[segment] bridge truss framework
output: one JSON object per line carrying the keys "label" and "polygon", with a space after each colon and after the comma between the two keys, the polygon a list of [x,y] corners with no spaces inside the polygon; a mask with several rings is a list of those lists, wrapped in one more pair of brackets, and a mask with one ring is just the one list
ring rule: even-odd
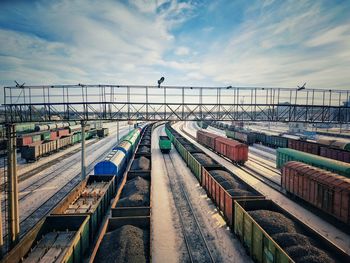
{"label": "bridge truss framework", "polygon": [[42,122],[62,120],[141,120],[145,121],[166,120],[202,120],[206,119],[228,121],[250,121],[328,123],[350,123],[349,90],[305,89],[301,90],[284,88],[250,87],[203,87],[147,86],[109,85],[79,85],[29,86],[4,87],[4,123],[31,122]]}

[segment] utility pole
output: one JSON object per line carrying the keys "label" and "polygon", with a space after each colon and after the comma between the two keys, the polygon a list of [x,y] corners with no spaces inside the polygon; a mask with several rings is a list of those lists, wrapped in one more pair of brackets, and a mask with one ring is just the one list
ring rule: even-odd
{"label": "utility pole", "polygon": [[86,121],[82,120],[81,123],[81,137],[82,135],[81,144],[81,175],[83,181],[86,177],[86,170],[85,153],[85,131]]}
{"label": "utility pole", "polygon": [[18,184],[17,171],[16,148],[16,132],[14,124],[6,124],[6,132],[8,140],[7,151],[8,151],[7,156],[7,176],[8,198],[8,234],[10,247],[12,247],[18,242],[19,236],[19,220],[18,197]]}
{"label": "utility pole", "polygon": [[119,121],[117,121],[117,143],[119,143]]}

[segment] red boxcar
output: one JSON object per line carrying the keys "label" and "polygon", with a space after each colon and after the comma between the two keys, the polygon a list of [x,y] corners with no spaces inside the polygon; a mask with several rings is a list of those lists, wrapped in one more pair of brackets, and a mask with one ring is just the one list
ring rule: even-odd
{"label": "red boxcar", "polygon": [[215,151],[223,155],[228,158],[232,161],[236,163],[243,164],[248,160],[248,145],[239,142],[234,140],[222,137],[217,137],[215,140]]}
{"label": "red boxcar", "polygon": [[57,133],[56,131],[51,131],[50,134],[50,140],[56,140],[58,138]]}
{"label": "red boxcar", "polygon": [[26,136],[24,135],[20,137],[17,137],[17,147],[27,146],[33,143],[32,136]]}
{"label": "red boxcar", "polygon": [[312,166],[299,162],[292,161],[285,164],[282,170],[282,187],[289,193],[302,199],[323,211],[329,214],[350,226],[350,179]]}
{"label": "red boxcar", "polygon": [[68,129],[60,129],[62,130],[58,130],[57,133],[58,138],[60,138],[64,136],[69,136],[69,134],[70,134]]}
{"label": "red boxcar", "polygon": [[350,163],[350,152],[345,150],[332,148],[325,147],[321,146],[320,149],[320,156],[321,156],[337,160],[348,163]]}
{"label": "red boxcar", "polygon": [[302,141],[293,139],[288,139],[288,148],[294,149],[300,151],[306,152],[312,154],[319,155],[319,151],[320,145],[316,143],[306,141]]}
{"label": "red boxcar", "polygon": [[201,144],[206,146],[214,150],[215,150],[215,139],[221,136],[214,134],[200,130],[198,130],[197,133],[197,141]]}

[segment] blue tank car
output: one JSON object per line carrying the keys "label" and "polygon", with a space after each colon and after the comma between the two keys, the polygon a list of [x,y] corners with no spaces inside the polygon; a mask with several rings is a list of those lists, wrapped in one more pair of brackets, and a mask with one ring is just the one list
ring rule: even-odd
{"label": "blue tank car", "polygon": [[116,176],[116,184],[118,187],[123,178],[123,175],[125,171],[127,164],[127,160],[125,152],[120,150],[113,150],[106,158],[105,160],[98,163],[94,166],[94,174],[96,175],[103,176],[112,175]]}

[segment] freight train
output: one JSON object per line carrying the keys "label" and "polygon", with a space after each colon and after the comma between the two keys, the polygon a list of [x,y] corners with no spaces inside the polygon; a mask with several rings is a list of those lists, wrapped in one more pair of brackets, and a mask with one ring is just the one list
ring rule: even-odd
{"label": "freight train", "polygon": [[[340,249],[327,239],[297,218],[282,208],[271,200],[266,200],[263,195],[243,181],[237,176],[223,167],[191,143],[183,144],[187,140],[172,128],[169,122],[166,126],[166,133],[184,160],[214,203],[222,213],[227,223],[231,228],[242,243],[253,260],[260,263],[265,262],[341,262],[350,260],[350,256]],[[185,146],[189,149],[198,149],[197,153],[192,153],[185,148]]]}
{"label": "freight train", "polygon": [[116,192],[120,192],[123,185],[121,183],[125,178],[125,172],[127,168],[126,162],[131,160],[141,136],[145,130],[146,125],[135,129],[121,139],[119,143],[108,156],[106,159],[96,164],[94,168],[95,174],[89,176],[75,187],[71,193],[62,200],[51,213],[49,216],[43,219],[28,232],[13,249],[12,248],[3,260],[10,263],[41,261],[53,262],[84,262],[88,256],[96,239],[98,231],[110,206],[110,202],[114,197]]}
{"label": "freight train", "polygon": [[225,133],[227,137],[251,145],[255,143],[259,143],[272,148],[289,148],[313,154],[322,156],[328,158],[350,163],[350,142],[346,141],[330,140],[321,139],[316,142],[295,139],[282,136],[268,134],[261,132],[246,131],[241,128],[226,124],[212,122],[214,123],[209,124],[219,129],[225,129]]}

